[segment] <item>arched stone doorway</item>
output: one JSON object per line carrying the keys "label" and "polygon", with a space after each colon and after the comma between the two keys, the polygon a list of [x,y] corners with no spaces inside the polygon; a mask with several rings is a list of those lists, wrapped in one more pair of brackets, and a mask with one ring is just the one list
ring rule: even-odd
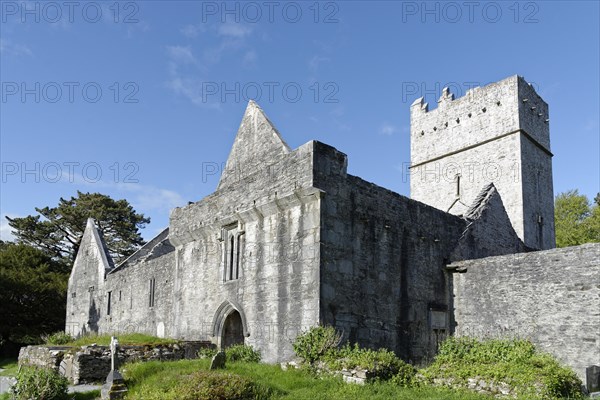
{"label": "arched stone doorway", "polygon": [[223,349],[237,344],[244,344],[244,335],[242,319],[240,314],[236,309],[227,316],[224,322],[223,327],[221,341],[221,346]]}

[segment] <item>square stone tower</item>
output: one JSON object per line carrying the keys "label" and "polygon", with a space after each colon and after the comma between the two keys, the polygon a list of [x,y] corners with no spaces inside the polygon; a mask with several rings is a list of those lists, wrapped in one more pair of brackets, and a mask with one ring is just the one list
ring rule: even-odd
{"label": "square stone tower", "polygon": [[536,249],[555,248],[553,187],[552,174],[552,154],[550,150],[548,105],[521,76],[512,76],[501,81],[469,90],[463,98],[455,99],[446,87],[438,101],[438,107],[430,112],[422,97],[411,105],[411,198],[456,215],[463,215],[484,186],[493,182],[500,194],[515,231],[528,247]]}

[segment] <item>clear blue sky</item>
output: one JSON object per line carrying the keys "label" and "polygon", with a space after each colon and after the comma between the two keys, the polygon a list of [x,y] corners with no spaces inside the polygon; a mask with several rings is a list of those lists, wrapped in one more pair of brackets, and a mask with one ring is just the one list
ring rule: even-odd
{"label": "clear blue sky", "polygon": [[599,95],[599,2],[394,2],[390,1],[294,2],[203,2],[181,1],[91,2],[1,2],[1,155],[3,179],[1,193],[2,239],[10,239],[4,216],[23,216],[34,213],[34,207],[55,206],[59,198],[73,196],[77,190],[104,193],[116,198],[125,198],[153,221],[142,233],[147,240],[168,224],[169,209],[200,199],[215,190],[219,176],[211,172],[225,161],[248,99],[255,97],[293,149],[314,138],[334,146],[349,155],[349,172],[408,196],[409,186],[400,166],[409,161],[409,105],[422,94],[434,105],[443,86],[452,85],[459,96],[475,83],[483,85],[517,73],[533,83],[549,105],[555,193],[577,188],[591,198],[600,190]]}

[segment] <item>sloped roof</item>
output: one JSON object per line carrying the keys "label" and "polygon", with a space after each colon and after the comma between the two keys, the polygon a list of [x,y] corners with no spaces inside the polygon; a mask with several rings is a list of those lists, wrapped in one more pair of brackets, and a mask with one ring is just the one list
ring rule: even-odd
{"label": "sloped roof", "polygon": [[169,228],[167,227],[144,245],[114,268],[110,273],[123,268],[128,265],[133,265],[139,261],[153,258],[173,251],[174,249],[169,240]]}
{"label": "sloped roof", "polygon": [[479,217],[490,201],[490,200],[495,193],[498,193],[493,183],[489,183],[488,185],[484,186],[471,205],[467,211],[465,212],[464,217],[468,219],[475,219],[479,218]]}

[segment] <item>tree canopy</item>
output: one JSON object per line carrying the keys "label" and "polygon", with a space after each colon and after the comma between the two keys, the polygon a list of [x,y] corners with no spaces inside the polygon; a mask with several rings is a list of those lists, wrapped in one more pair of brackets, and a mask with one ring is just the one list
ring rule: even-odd
{"label": "tree canopy", "polygon": [[0,343],[8,341],[23,343],[38,341],[41,334],[53,332],[64,329],[67,285],[70,268],[54,260],[42,251],[27,245],[0,241],[0,305]]}
{"label": "tree canopy", "polygon": [[595,203],[593,206],[586,196],[579,194],[578,190],[571,190],[566,192],[558,194],[555,199],[555,223],[556,243],[557,247],[564,247],[593,242],[600,242],[600,192],[594,199]]}
{"label": "tree canopy", "polygon": [[115,200],[108,196],[98,193],[83,193],[78,191],[76,197],[72,197],[68,200],[60,198],[58,206],[52,207],[36,208],[38,215],[31,215],[21,218],[7,218],[18,243],[24,243],[42,250],[53,259],[70,266],[75,259],[86,225],[87,218],[93,218],[104,238],[109,251],[114,260],[118,262],[132,253],[145,242],[138,231],[151,221],[142,214],[138,214],[126,200]]}

